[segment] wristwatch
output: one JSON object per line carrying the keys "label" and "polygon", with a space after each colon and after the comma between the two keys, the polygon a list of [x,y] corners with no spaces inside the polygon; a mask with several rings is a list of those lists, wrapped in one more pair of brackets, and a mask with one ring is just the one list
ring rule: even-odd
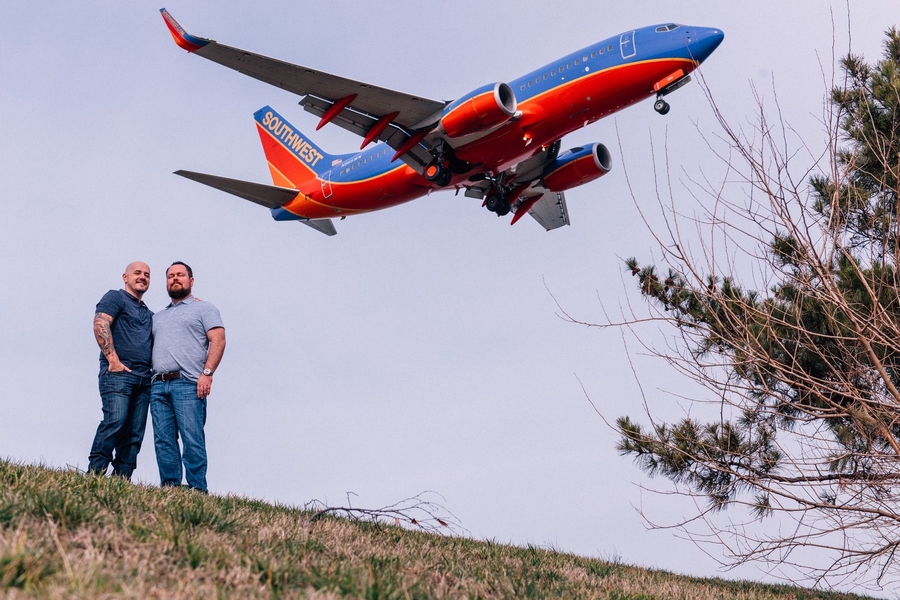
{"label": "wristwatch", "polygon": [[204,368],[202,372],[203,375],[207,376],[211,376],[213,375],[213,371],[212,370],[208,368]]}

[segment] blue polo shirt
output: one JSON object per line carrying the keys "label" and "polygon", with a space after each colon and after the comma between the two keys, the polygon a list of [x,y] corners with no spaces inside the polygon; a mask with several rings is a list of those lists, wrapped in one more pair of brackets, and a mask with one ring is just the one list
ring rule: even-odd
{"label": "blue polo shirt", "polygon": [[[139,300],[121,288],[107,292],[97,304],[95,313],[104,313],[113,318],[111,329],[114,347],[121,362],[132,370],[133,374],[144,377],[151,377],[152,337],[152,313],[143,301]],[[109,366],[108,359],[100,352],[100,375],[107,373]]]}

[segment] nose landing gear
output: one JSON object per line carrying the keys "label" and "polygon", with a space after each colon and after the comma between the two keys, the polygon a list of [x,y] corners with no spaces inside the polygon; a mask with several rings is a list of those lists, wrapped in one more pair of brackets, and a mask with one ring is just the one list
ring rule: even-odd
{"label": "nose landing gear", "polygon": [[691,75],[685,75],[683,70],[678,70],[657,83],[653,88],[657,93],[656,100],[654,104],[654,108],[659,114],[664,115],[668,113],[670,109],[670,105],[663,99],[663,97],[679,89],[691,81]]}
{"label": "nose landing gear", "polygon": [[654,110],[662,115],[666,115],[670,110],[670,106],[662,97],[658,97],[654,104]]}

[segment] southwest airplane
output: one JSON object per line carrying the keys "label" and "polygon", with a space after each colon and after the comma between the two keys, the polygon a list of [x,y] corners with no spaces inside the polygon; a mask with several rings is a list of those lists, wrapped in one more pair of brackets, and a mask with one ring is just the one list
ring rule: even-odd
{"label": "southwest airplane", "polygon": [[570,223],[563,191],[596,179],[611,171],[611,155],[603,144],[595,143],[560,152],[562,137],[619,110],[653,96],[655,110],[664,116],[670,108],[664,97],[690,81],[690,75],[721,43],[725,35],[718,29],[666,24],[628,31],[574,52],[508,83],[498,82],[481,86],[453,101],[436,101],[356,81],[241,50],[187,33],[164,8],[160,12],[179,47],[262,81],[300,95],[303,108],[320,118],[316,130],[331,122],[363,137],[359,152],[334,156],[321,149],[269,105],[254,114],[274,186],[179,170],[177,174],[270,208],[275,220],[297,220],[330,236],[336,233],[331,219],[395,206],[444,188],[465,189],[465,196],[483,200],[483,206],[500,217],[513,212],[512,225],[527,213],[548,231]]}

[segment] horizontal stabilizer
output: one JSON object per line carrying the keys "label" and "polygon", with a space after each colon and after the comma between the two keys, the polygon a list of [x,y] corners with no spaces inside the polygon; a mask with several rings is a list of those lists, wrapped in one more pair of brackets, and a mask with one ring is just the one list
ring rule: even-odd
{"label": "horizontal stabilizer", "polygon": [[331,219],[314,219],[312,220],[301,220],[300,222],[329,236],[336,235],[337,232]]}
{"label": "horizontal stabilizer", "polygon": [[174,173],[178,175],[234,195],[271,209],[280,208],[298,196],[299,190],[260,184],[195,172],[180,170]]}

